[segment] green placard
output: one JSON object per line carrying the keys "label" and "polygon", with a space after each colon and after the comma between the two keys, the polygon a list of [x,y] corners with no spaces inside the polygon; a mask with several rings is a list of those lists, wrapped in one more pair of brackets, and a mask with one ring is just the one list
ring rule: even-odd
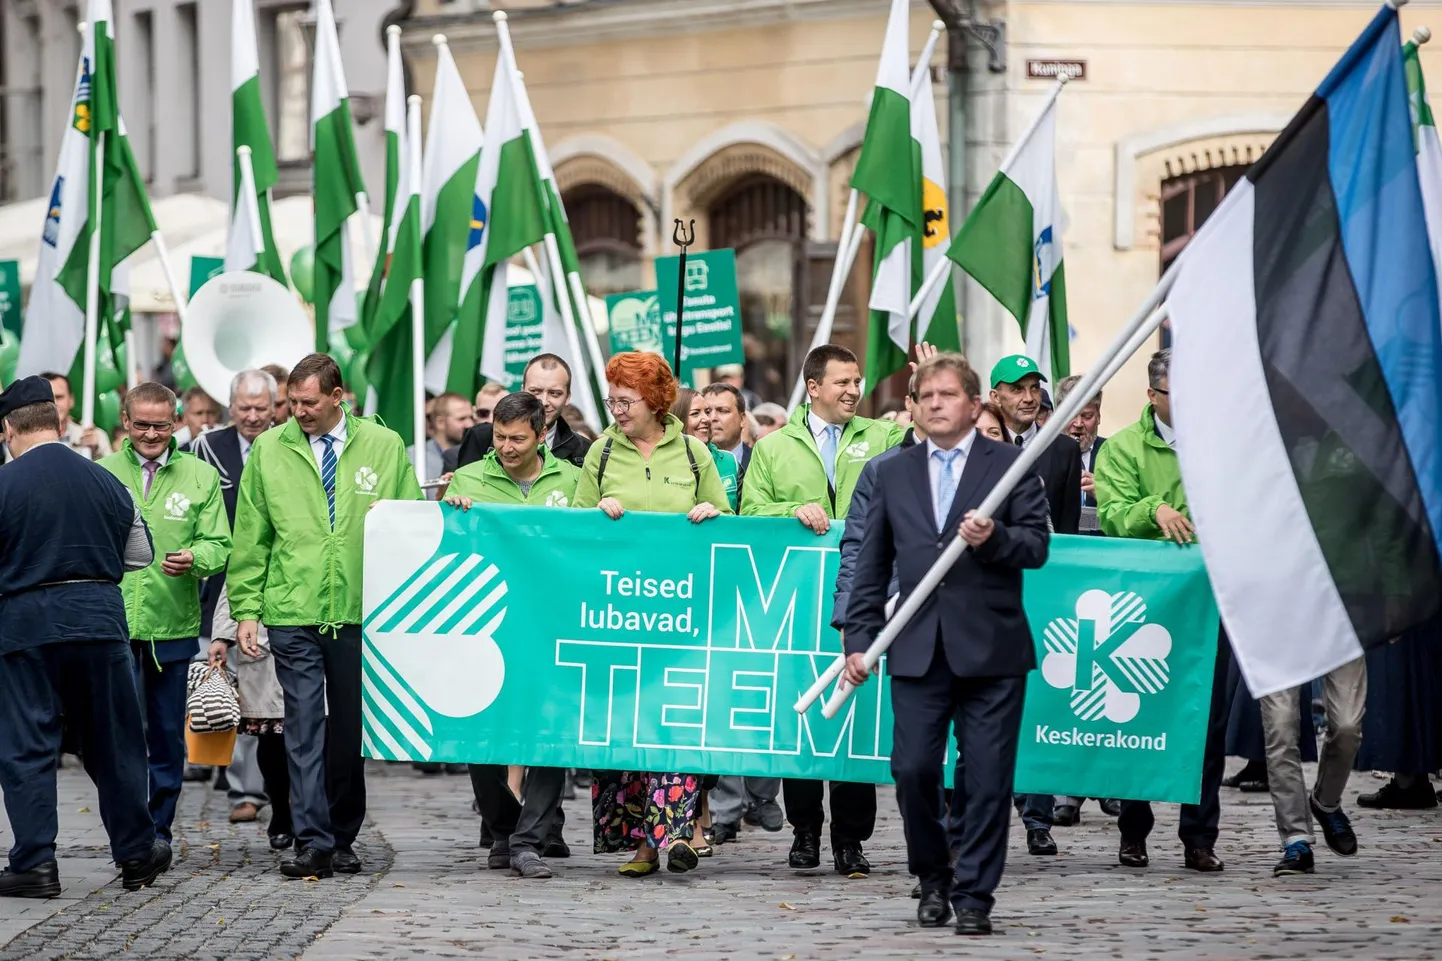
{"label": "green placard", "polygon": [[509,390],[519,390],[525,367],[531,358],[542,351],[543,341],[543,314],[538,289],[534,284],[509,287],[505,347],[506,380],[503,385]]}
{"label": "green placard", "polygon": [[[734,249],[688,253],[686,267],[681,380],[689,384],[694,383],[692,372],[745,361]],[[669,361],[674,355],[676,305],[679,257],[663,257],[655,259],[655,265],[662,323],[663,354]]]}
{"label": "green placard", "polygon": [[[860,689],[836,720],[824,720],[819,702],[803,717],[790,707],[842,648],[830,621],[841,525],[819,538],[789,519],[724,517],[693,526],[681,516],[629,511],[617,522],[597,510],[476,506],[464,513],[435,504],[383,502],[368,515],[364,580],[365,752],[378,758],[887,782],[892,736],[889,678],[884,673]],[[1029,676],[1015,783],[1018,792],[1197,802],[1219,620],[1199,551],[1156,542],[1057,536],[1044,569],[1026,572],[1024,600],[1041,667]],[[556,570],[565,570],[568,588],[559,600],[553,589]],[[518,598],[552,598],[540,615]]]}
{"label": "green placard", "polygon": [[14,260],[0,261],[0,326],[17,336],[21,334],[23,324],[19,262]]}
{"label": "green placard", "polygon": [[647,351],[664,354],[661,336],[661,321],[658,296],[655,290],[608,295],[605,299],[607,309],[610,345],[612,354],[628,351]]}
{"label": "green placard", "polygon": [[191,264],[189,286],[189,297],[193,298],[196,293],[205,282],[224,271],[224,259],[219,257],[191,256]]}

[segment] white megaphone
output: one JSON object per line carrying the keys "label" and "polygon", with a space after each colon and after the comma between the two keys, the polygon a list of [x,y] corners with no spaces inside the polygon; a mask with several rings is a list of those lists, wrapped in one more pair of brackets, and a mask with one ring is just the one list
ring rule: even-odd
{"label": "white megaphone", "polygon": [[190,300],[181,336],[185,359],[198,385],[222,405],[228,405],[232,379],[238,372],[274,363],[289,369],[314,350],[314,325],[293,292],[265,274],[248,271],[227,271],[208,280]]}

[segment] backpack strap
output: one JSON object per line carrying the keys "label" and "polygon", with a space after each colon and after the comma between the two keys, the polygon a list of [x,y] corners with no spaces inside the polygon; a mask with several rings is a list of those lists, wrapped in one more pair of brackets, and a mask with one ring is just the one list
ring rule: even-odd
{"label": "backpack strap", "polygon": [[694,484],[693,499],[699,496],[700,472],[699,467],[689,443],[689,435],[682,433],[682,437],[693,478]]}
{"label": "backpack strap", "polygon": [[598,493],[598,498],[603,497],[602,486],[607,463],[611,454],[614,441],[614,437],[608,437],[604,446],[598,467],[597,485]]}

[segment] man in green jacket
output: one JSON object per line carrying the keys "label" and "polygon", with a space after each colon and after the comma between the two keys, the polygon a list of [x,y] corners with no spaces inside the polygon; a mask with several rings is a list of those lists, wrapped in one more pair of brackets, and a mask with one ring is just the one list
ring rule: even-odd
{"label": "man in green jacket", "polygon": [[[541,400],[527,392],[516,392],[499,399],[493,410],[493,447],[481,460],[464,466],[455,473],[444,503],[467,512],[473,504],[492,504],[567,507],[573,502],[580,471],[575,465],[555,457],[542,443],[546,433],[546,410]],[[518,802],[508,785],[506,764],[471,764],[469,769],[478,809],[495,838],[487,858],[490,869],[507,869],[525,879],[551,878],[552,872],[541,857],[542,850],[558,843],[564,823],[561,801],[567,773],[564,768],[530,767],[527,772],[523,802]]]}
{"label": "man in green jacket", "polygon": [[232,546],[218,471],[195,456],[178,450],[175,440],[177,395],[158,383],[143,383],[126,393],[122,420],[128,435],[119,450],[98,462],[128,488],[153,536],[155,559],[147,568],[125,574],[121,585],[132,648],[136,685],[145,705],[149,776],[149,805],[158,839],[168,845],[186,761],[185,736],[188,662],[197,654],[201,615],[199,582],[224,568]]}
{"label": "man in green jacket", "polygon": [[[1187,550],[1195,541],[1175,448],[1178,440],[1171,422],[1169,383],[1170,349],[1155,352],[1148,365],[1149,401],[1139,421],[1110,436],[1097,454],[1093,479],[1100,528],[1107,536],[1172,541]],[[1232,698],[1227,682],[1231,648],[1223,630],[1218,642],[1203,763],[1200,804],[1181,806],[1179,832],[1186,868],[1204,872],[1222,871],[1224,865],[1214,852],[1220,814],[1219,790],[1224,771],[1226,726]],[[1155,823],[1149,802],[1124,800],[1118,822],[1120,836],[1119,861],[1123,866],[1140,868],[1149,865],[1146,841]]]}
{"label": "man in green jacket", "polygon": [[[832,520],[846,517],[855,484],[868,461],[901,442],[905,431],[897,424],[855,416],[863,385],[859,363],[851,350],[827,343],[811,350],[802,366],[810,403],[797,408],[786,425],[759,440],[753,449],[742,494],[742,516],[794,517],[818,535],[828,532]],[[876,785],[831,782],[832,848],[836,872],[857,879],[869,874],[870,866],[861,848],[875,830]],[[796,835],[787,863],[796,870],[814,868],[820,865],[820,834],[824,819],[821,782],[786,778],[783,783],[786,813]]]}
{"label": "man in green jacket", "polygon": [[342,405],[342,377],[337,363],[325,354],[310,354],[294,368],[288,385],[292,420],[257,437],[241,478],[227,591],[240,645],[250,657],[261,657],[257,636],[258,622],[266,623],[278,678],[285,695],[284,725],[298,854],[280,867],[287,878],[330,877],[333,871],[358,874],[362,864],[351,849],[365,816],[364,760],[361,755],[361,666],[362,552],[365,517],[370,507],[382,499],[420,500],[421,492],[401,438],[393,431],[351,413]]}

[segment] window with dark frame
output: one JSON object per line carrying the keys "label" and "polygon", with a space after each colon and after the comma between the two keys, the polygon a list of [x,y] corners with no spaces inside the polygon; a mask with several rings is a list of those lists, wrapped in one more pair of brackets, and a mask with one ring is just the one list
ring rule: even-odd
{"label": "window with dark frame", "polygon": [[[1245,175],[1251,165],[1244,164],[1220,167],[1170,178],[1161,183],[1161,246],[1160,269],[1163,274],[1176,259],[1226,195]],[[1169,322],[1165,322],[1159,332],[1161,347],[1169,347],[1171,342]]]}

